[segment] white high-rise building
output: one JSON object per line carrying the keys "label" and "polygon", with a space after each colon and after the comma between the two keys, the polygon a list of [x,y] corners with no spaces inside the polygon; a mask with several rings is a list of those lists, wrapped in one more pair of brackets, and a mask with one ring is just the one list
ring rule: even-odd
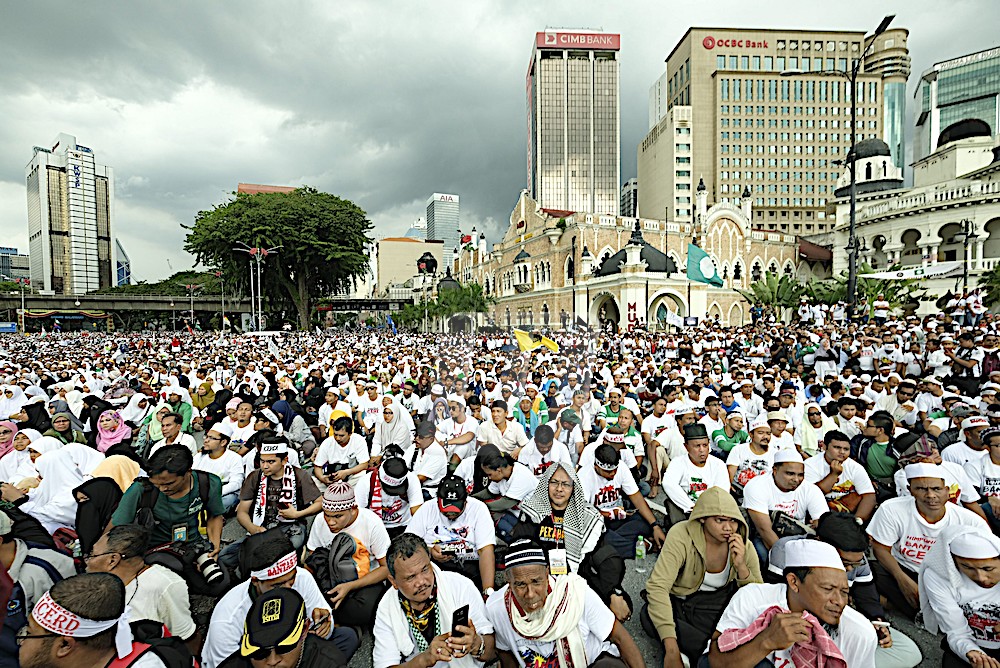
{"label": "white high-rise building", "polygon": [[426,210],[426,240],[439,240],[444,242],[444,256],[447,260],[451,259],[453,251],[460,246],[460,199],[457,194],[434,193],[427,201]]}
{"label": "white high-rise building", "polygon": [[604,33],[547,31],[537,33],[527,76],[527,183],[529,195],[545,209],[618,215],[621,177],[620,150],[619,52],[621,35]]}
{"label": "white high-rise building", "polygon": [[33,157],[26,167],[27,203],[29,234],[29,249],[32,285],[43,291],[59,294],[82,294],[117,284],[116,265],[113,248],[114,177],[112,168],[97,164],[91,149],[77,144],[75,136],[59,133],[50,148],[35,147]]}

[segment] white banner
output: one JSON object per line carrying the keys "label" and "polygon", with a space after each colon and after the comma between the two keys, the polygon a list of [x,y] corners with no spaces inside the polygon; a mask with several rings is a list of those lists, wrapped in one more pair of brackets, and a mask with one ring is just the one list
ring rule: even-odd
{"label": "white banner", "polygon": [[683,318],[676,313],[668,310],[665,319],[667,324],[672,325],[679,327],[682,327],[684,323]]}
{"label": "white banner", "polygon": [[923,278],[942,277],[955,273],[960,273],[962,269],[962,262],[944,262],[894,271],[892,271],[859,274],[859,278],[872,279],[879,279],[902,280]]}

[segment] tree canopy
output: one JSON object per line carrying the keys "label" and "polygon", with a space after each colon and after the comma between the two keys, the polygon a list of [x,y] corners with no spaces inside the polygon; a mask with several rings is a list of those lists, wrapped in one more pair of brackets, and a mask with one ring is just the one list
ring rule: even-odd
{"label": "tree canopy", "polygon": [[440,318],[446,319],[460,313],[474,314],[488,312],[490,306],[495,303],[495,299],[485,294],[483,286],[477,283],[469,283],[458,288],[441,291],[435,300],[405,305],[399,313],[394,315],[394,320],[398,325],[418,328],[423,321],[426,306],[428,317],[433,319]]}
{"label": "tree canopy", "polygon": [[197,214],[186,238],[185,249],[197,257],[198,262],[223,270],[228,286],[232,280],[248,294],[249,275],[253,260],[248,253],[234,249],[240,243],[261,248],[281,247],[276,253],[268,254],[262,264],[263,294],[271,309],[280,304],[288,304],[296,312],[299,328],[306,329],[309,325],[312,305],[317,298],[353,287],[357,279],[369,272],[366,248],[373,240],[366,234],[373,228],[364,210],[351,201],[304,186],[289,193],[237,194],[234,199]]}
{"label": "tree canopy", "polygon": [[[184,297],[188,295],[187,285],[198,285],[195,296],[218,295],[222,294],[222,287],[221,279],[212,271],[201,272],[190,270],[177,272],[168,278],[157,282],[149,283],[143,281],[133,284],[103,288],[94,292],[97,294],[165,295]],[[233,287],[227,287],[228,294],[233,294]]]}

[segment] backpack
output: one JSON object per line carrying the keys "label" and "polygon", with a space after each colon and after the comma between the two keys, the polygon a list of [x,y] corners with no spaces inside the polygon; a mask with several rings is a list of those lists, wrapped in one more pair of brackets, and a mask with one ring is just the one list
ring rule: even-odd
{"label": "backpack", "polygon": [[199,668],[199,664],[183,641],[176,637],[170,636],[161,623],[148,620],[140,620],[130,624],[133,635],[133,651],[123,659],[116,658],[109,663],[108,668],[125,668],[133,664],[148,652],[153,652],[163,663],[168,668]]}
{"label": "backpack", "polygon": [[[155,516],[153,510],[161,492],[151,483],[148,478],[138,478],[143,488],[137,507],[135,523],[149,530],[155,528],[159,523]],[[200,470],[192,470],[198,479],[199,497],[202,503],[202,509],[199,514],[199,526],[207,526],[207,511],[210,495],[210,474]]]}
{"label": "backpack", "polygon": [[313,574],[322,591],[328,591],[339,584],[358,580],[369,572],[370,566],[367,555],[364,555],[363,564],[357,561],[357,544],[352,536],[343,531],[334,536],[330,546],[318,548],[306,560],[306,565]]}
{"label": "backpack", "polygon": [[985,382],[989,381],[990,374],[995,371],[1000,371],[1000,350],[994,350],[986,353],[981,364],[981,382]]}

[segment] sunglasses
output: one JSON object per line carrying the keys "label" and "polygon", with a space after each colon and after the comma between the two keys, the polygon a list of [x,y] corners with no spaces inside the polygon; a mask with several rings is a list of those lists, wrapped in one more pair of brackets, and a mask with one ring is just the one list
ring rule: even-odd
{"label": "sunglasses", "polygon": [[298,643],[288,645],[279,645],[271,647],[262,647],[251,653],[247,658],[256,661],[261,661],[266,659],[271,655],[272,651],[279,655],[283,655],[292,652],[298,645]]}

